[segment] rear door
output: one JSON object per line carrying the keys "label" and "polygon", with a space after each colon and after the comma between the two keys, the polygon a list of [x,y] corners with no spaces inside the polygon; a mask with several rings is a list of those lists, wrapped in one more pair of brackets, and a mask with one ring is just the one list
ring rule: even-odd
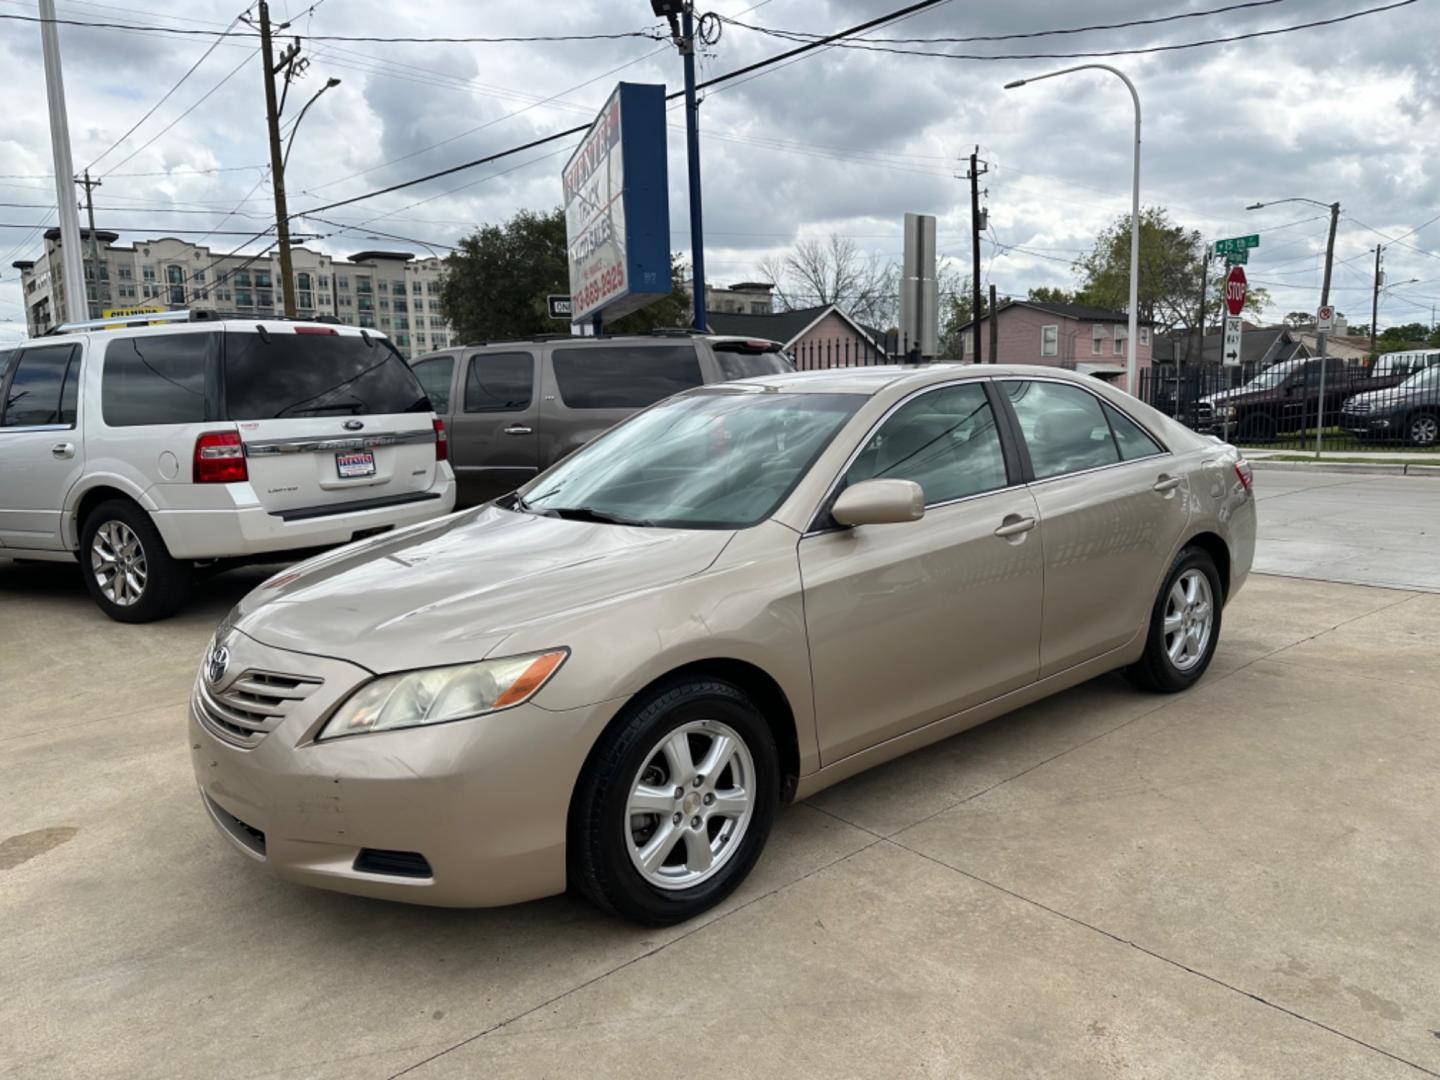
{"label": "rear door", "polygon": [[225,416],[236,423],[246,452],[250,482],[261,505],[270,512],[293,516],[343,512],[353,504],[384,505],[424,499],[436,476],[435,422],[426,392],[403,358],[383,337],[345,328],[278,323],[225,331],[223,366]]}
{"label": "rear door", "polygon": [[542,415],[541,458],[545,467],[571,453],[626,417],[663,399],[705,383],[694,342],[669,342],[663,340],[619,342],[615,344],[573,345],[557,343],[550,346]]}
{"label": "rear door", "polygon": [[450,430],[450,457],[457,480],[459,505],[476,505],[511,491],[532,479],[538,468],[538,437],[537,350],[523,347],[498,350],[480,350],[464,353],[458,386],[451,403]]}
{"label": "rear door", "polygon": [[78,342],[61,340],[58,344],[26,345],[16,352],[0,376],[0,547],[63,550],[62,513],[66,495],[78,480],[83,469],[84,451],[76,430],[79,380],[82,348]]}

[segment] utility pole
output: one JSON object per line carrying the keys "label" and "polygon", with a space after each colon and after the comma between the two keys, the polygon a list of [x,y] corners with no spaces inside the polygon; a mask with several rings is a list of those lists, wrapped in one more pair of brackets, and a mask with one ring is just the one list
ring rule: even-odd
{"label": "utility pole", "polygon": [[[1321,456],[1325,415],[1325,387],[1327,371],[1327,333],[1317,328],[1317,346],[1320,362],[1320,376],[1318,390],[1315,454],[1318,460]],[[1328,307],[1333,267],[1334,244],[1341,206],[1338,201],[1330,204],[1330,216],[1322,290],[1321,307]]]}
{"label": "utility pole", "polygon": [[991,363],[998,363],[998,330],[997,307],[997,295],[996,286],[992,283],[989,287],[989,354]]}
{"label": "utility pole", "polygon": [[686,2],[681,13],[681,36],[680,47],[683,57],[687,143],[688,177],[690,211],[694,320],[695,329],[701,332],[707,331],[700,156],[698,134],[698,106],[696,91],[693,3]]}
{"label": "utility pole", "polygon": [[88,312],[78,212],[73,189],[73,170],[54,0],[38,0],[44,62],[61,241],[61,265],[65,287],[65,309],[55,311],[56,323],[83,319],[77,312]]}
{"label": "utility pole", "polygon": [[988,165],[982,169],[978,157],[978,145],[970,156],[970,164],[967,176],[970,182],[972,218],[972,314],[974,330],[974,351],[976,363],[982,363],[980,320],[982,313],[980,235],[983,228],[979,203],[979,177],[988,171]]}
{"label": "utility pole", "polygon": [[1375,354],[1377,333],[1376,326],[1378,315],[1378,296],[1382,285],[1383,275],[1381,263],[1382,245],[1376,244],[1374,284],[1372,295],[1372,315],[1369,338],[1369,351],[1373,360]]}
{"label": "utility pole", "polygon": [[99,179],[91,180],[87,168],[83,175],[83,179],[78,179],[74,182],[84,188],[89,230],[88,243],[96,293],[96,302],[90,306],[90,318],[95,319],[100,318],[102,306],[100,292],[101,284],[100,261],[93,206],[93,189],[103,185]]}
{"label": "utility pole", "polygon": [[266,0],[260,0],[258,7],[264,85],[276,218],[278,251],[284,312],[287,318],[294,318],[297,314],[284,177],[284,164],[280,139],[280,106],[277,101],[274,79],[282,70],[286,71],[287,88],[299,50],[298,41],[285,49],[278,64],[274,61],[269,7]]}

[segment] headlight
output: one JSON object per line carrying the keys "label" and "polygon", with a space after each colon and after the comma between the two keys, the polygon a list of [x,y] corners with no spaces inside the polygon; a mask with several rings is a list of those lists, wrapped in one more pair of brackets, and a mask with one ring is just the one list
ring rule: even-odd
{"label": "headlight", "polygon": [[1216,415],[1225,419],[1233,418],[1236,414],[1236,407],[1232,405],[1221,405],[1216,408]]}
{"label": "headlight", "polygon": [[348,735],[441,723],[492,713],[523,703],[534,695],[560,667],[568,655],[568,650],[560,649],[543,653],[421,670],[378,678],[362,686],[345,701],[321,730],[318,739],[330,739]]}

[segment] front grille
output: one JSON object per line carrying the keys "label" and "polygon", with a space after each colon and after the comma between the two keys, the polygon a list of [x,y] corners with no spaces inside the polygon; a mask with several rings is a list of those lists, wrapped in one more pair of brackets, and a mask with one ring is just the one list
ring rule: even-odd
{"label": "front grille", "polygon": [[1342,408],[1342,412],[1348,414],[1367,414],[1371,412],[1372,408],[1371,404],[1367,402],[1355,402],[1351,401],[1344,404]]}
{"label": "front grille", "polygon": [[412,878],[429,878],[433,876],[428,860],[421,853],[363,848],[358,854],[353,865],[353,869],[360,872]]}
{"label": "front grille", "polygon": [[1198,424],[1207,424],[1213,421],[1214,409],[1211,403],[1202,401],[1197,403],[1195,407],[1196,411],[1196,416]]}
{"label": "front grille", "polygon": [[317,678],[250,669],[243,672],[221,690],[208,686],[203,675],[198,683],[194,703],[196,714],[209,730],[217,736],[236,745],[250,747],[279,725],[292,705],[313,693],[323,682]]}

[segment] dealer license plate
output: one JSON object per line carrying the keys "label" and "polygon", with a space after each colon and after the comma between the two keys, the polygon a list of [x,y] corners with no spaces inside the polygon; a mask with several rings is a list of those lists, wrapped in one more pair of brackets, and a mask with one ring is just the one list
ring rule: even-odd
{"label": "dealer license plate", "polygon": [[374,456],[372,451],[366,451],[341,452],[336,454],[336,461],[337,471],[340,478],[353,478],[373,476],[376,472]]}

